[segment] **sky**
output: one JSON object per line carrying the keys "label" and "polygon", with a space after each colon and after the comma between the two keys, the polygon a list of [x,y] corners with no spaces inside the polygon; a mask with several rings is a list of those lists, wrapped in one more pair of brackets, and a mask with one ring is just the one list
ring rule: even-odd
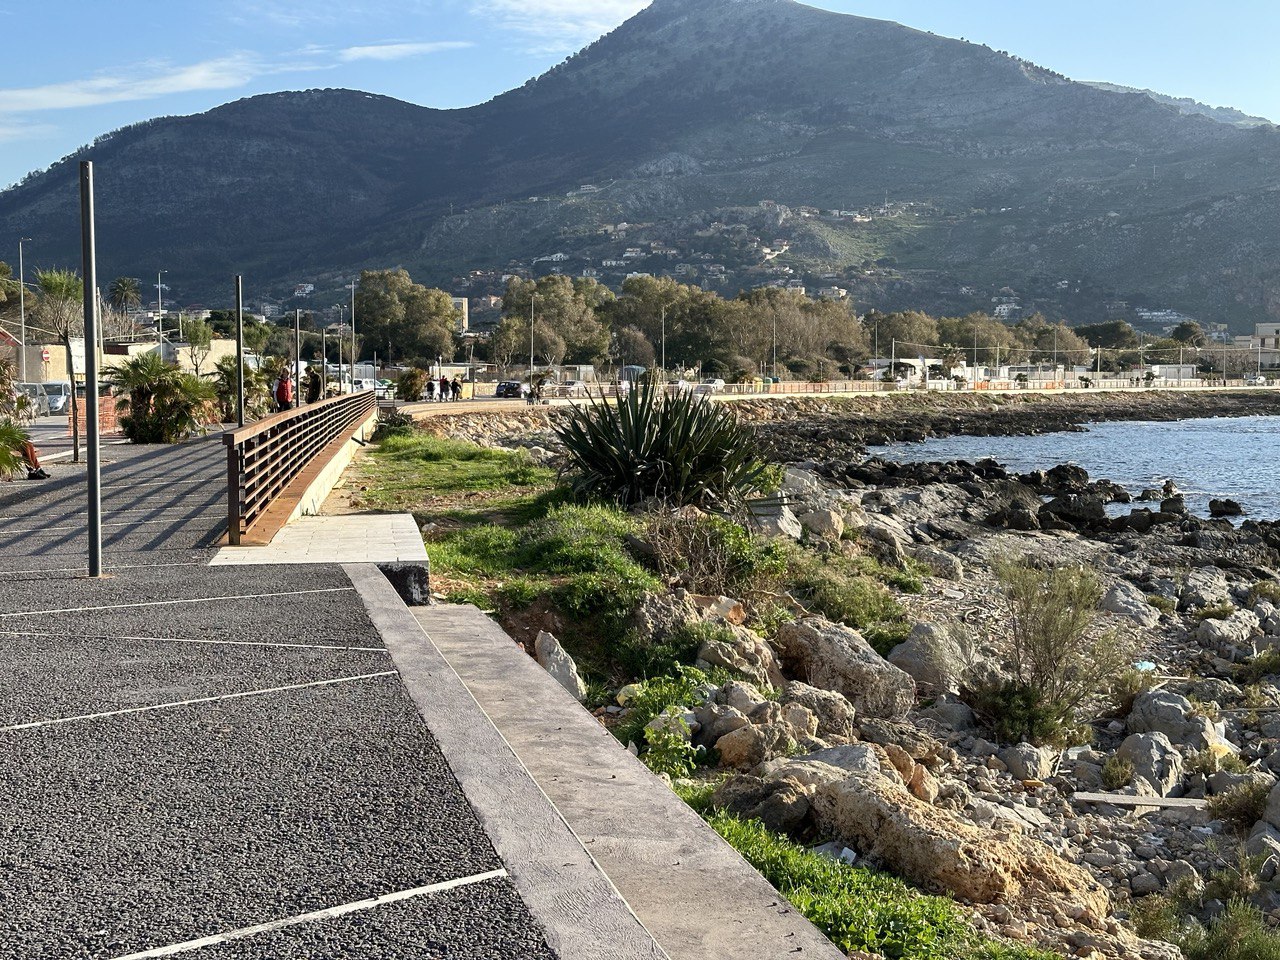
{"label": "sky", "polygon": [[[645,0],[349,0],[341,5],[308,0],[219,0],[215,2],[104,0],[0,0],[3,46],[0,56],[0,187],[42,169],[103,133],[152,117],[197,113],[245,96],[284,90],[337,86],[383,94],[426,106],[448,108],[480,103],[539,74],[647,5]],[[1014,0],[816,0],[812,5],[846,13],[893,20],[924,30],[987,44],[1082,80],[1103,80],[1196,99],[1280,121],[1280,74],[1272,66],[1272,40],[1280,30],[1280,5],[1271,0],[1235,0],[1221,5],[1197,0],[1081,0],[1052,4]]]}

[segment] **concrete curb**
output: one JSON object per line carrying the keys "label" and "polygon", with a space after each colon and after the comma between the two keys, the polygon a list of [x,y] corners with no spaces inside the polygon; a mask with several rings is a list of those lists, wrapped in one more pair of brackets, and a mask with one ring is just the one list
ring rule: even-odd
{"label": "concrete curb", "polygon": [[443,605],[416,609],[412,612],[523,763],[672,960],[838,960],[845,956],[727,843],[638,760],[489,618],[470,605]]}
{"label": "concrete curb", "polygon": [[343,566],[389,651],[407,689],[439,745],[529,910],[545,929],[548,943],[563,960],[670,960],[597,865],[418,623],[383,574],[373,564],[348,564]]}

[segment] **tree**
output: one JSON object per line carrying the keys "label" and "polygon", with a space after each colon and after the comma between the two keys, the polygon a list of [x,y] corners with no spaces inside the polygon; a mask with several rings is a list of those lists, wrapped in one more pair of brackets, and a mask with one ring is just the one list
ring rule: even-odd
{"label": "tree", "polygon": [[502,319],[492,333],[489,340],[489,349],[490,359],[496,364],[503,375],[518,359],[529,346],[529,327],[527,318],[522,319],[513,315]]}
{"label": "tree", "polygon": [[357,328],[370,343],[390,361],[407,361],[425,365],[434,363],[437,357],[452,358],[455,350],[454,333],[460,320],[460,315],[447,292],[414,283],[405,269],[362,271],[356,294],[356,310]]}
{"label": "tree", "polygon": [[1170,339],[1174,340],[1192,347],[1203,347],[1208,343],[1208,339],[1201,325],[1195,321],[1188,320],[1178,324],[1170,333]]}
{"label": "tree", "polygon": [[925,313],[918,311],[905,311],[885,314],[871,310],[863,320],[864,330],[869,340],[878,344],[880,356],[891,356],[896,340],[898,356],[927,352],[928,347],[939,344],[942,338],[939,329],[939,322]]}
{"label": "tree", "polygon": [[217,414],[216,393],[214,385],[163,361],[157,354],[149,353],[130,358],[114,373],[113,382],[124,394],[116,403],[122,414],[120,422],[126,437],[135,443],[176,443],[203,432]]}
{"label": "tree", "polygon": [[83,336],[83,281],[74,271],[65,269],[37,270],[35,277],[38,295],[33,312],[36,324],[54,335],[64,348],[67,378],[73,385],[70,398],[73,445],[73,459],[78,463],[80,456],[78,414],[79,410],[78,398],[74,387],[75,381],[71,342],[74,337]]}
{"label": "tree", "polygon": [[139,305],[141,301],[141,291],[140,284],[137,278],[121,276],[114,279],[108,284],[108,300],[113,307],[122,313],[128,314],[129,308]]}
{"label": "tree", "polygon": [[609,355],[614,364],[619,367],[633,365],[648,368],[652,367],[655,361],[655,350],[649,339],[635,326],[625,326],[612,331]]}
{"label": "tree", "polygon": [[1124,320],[1114,320],[1106,322],[1079,326],[1074,331],[1088,342],[1090,346],[1108,349],[1131,349],[1140,346],[1135,329]]}
{"label": "tree", "polygon": [[189,354],[196,377],[201,376],[201,368],[207,360],[212,348],[213,330],[209,323],[202,319],[192,319],[185,322],[184,331],[189,347]]}
{"label": "tree", "polygon": [[539,323],[545,323],[550,333],[565,345],[560,357],[575,363],[596,363],[607,358],[609,344],[608,329],[597,315],[597,309],[604,311],[613,298],[613,294],[594,280],[587,278],[574,279],[554,274],[533,281],[514,277],[509,283],[503,298],[503,317],[520,318],[527,324],[532,309]]}

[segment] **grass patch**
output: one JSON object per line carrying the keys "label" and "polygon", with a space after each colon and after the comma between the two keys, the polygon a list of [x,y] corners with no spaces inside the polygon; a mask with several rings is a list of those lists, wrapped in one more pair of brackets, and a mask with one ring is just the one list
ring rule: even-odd
{"label": "grass patch", "polygon": [[700,785],[679,791],[734,848],[842,951],[867,951],[897,960],[1056,960],[1054,954],[983,939],[973,929],[962,910],[950,900],[921,894],[897,878],[820,856],[786,838],[773,834],[756,821],[745,821],[725,813],[708,811],[712,786]]}
{"label": "grass patch", "polygon": [[1262,819],[1265,813],[1271,784],[1257,780],[1250,780],[1238,784],[1222,793],[1208,798],[1208,811],[1211,817],[1220,820],[1229,828],[1241,834],[1247,834],[1258,820]]}
{"label": "grass patch", "polygon": [[873,645],[890,647],[904,639],[909,628],[906,612],[884,585],[866,572],[874,562],[864,557],[849,558],[839,554],[821,556],[796,546],[791,551],[788,563],[788,581],[792,593],[804,606],[826,618],[865,631]]}

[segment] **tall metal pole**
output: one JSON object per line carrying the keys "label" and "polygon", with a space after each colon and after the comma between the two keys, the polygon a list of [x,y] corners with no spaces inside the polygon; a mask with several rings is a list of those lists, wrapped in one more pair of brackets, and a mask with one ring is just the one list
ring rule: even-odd
{"label": "tall metal pole", "polygon": [[162,276],[167,270],[157,271],[157,315],[156,330],[158,343],[162,341],[163,333],[163,289]]}
{"label": "tall metal pole", "polygon": [[[101,467],[100,456],[98,377],[98,359],[96,349],[86,349],[86,419],[88,576],[96,578],[102,576]],[[83,306],[86,344],[96,341],[98,321],[98,300],[96,294],[96,252],[92,161],[81,161],[80,166],[80,186],[82,241],[82,270],[84,286]]]}
{"label": "tall metal pole", "polygon": [[321,395],[320,399],[324,399],[327,394],[327,327],[322,327],[322,382]]}
{"label": "tall metal pole", "polygon": [[356,335],[355,298],[357,285],[356,281],[352,281],[350,285],[351,293],[351,351],[350,355],[351,377],[351,392],[355,393],[355,366],[357,354]]}
{"label": "tall metal pole", "polygon": [[20,326],[19,377],[22,382],[27,382],[26,355],[25,301],[25,284],[23,244],[32,238],[19,238],[19,283],[20,305]]}
{"label": "tall metal pole", "polygon": [[295,310],[295,345],[294,377],[296,382],[295,391],[295,400],[294,404],[295,408],[301,405],[301,388],[302,384],[301,375],[301,365],[300,346],[301,342],[300,331],[300,308]]}
{"label": "tall metal pole", "polygon": [[536,297],[536,292],[531,294],[530,319],[530,350],[529,373],[529,385],[530,393],[532,393],[533,387],[534,349],[534,338],[535,316],[534,312]]}
{"label": "tall metal pole", "polygon": [[666,344],[665,325],[665,317],[666,305],[665,303],[660,306],[661,320],[661,365],[662,375],[665,381],[666,373],[666,361],[665,348]]}
{"label": "tall metal pole", "polygon": [[245,424],[244,401],[244,354],[243,299],[242,276],[236,274],[235,281],[236,309],[236,350],[237,372],[236,380],[237,384],[237,424],[242,428]]}

